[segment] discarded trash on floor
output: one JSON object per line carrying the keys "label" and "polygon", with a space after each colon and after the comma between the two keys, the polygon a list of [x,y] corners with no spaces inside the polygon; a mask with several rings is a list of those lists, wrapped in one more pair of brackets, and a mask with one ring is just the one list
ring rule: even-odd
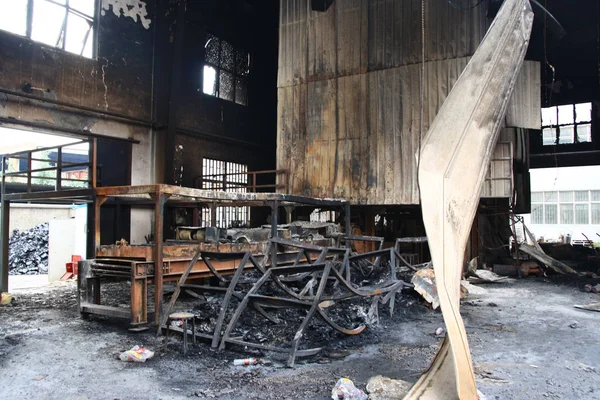
{"label": "discarded trash on floor", "polygon": [[600,284],[598,284],[594,286],[590,284],[588,284],[584,286],[584,290],[585,292],[600,293]]}
{"label": "discarded trash on floor", "polygon": [[505,276],[501,276],[491,271],[483,269],[475,270],[475,277],[470,277],[468,282],[475,283],[502,283],[511,282],[510,278]]}
{"label": "discarded trash on floor", "polygon": [[12,301],[12,295],[8,293],[0,293],[0,305],[10,305]]}
{"label": "discarded trash on floor", "polygon": [[600,302],[596,303],[592,303],[587,305],[576,305],[573,307],[580,309],[591,311],[595,311],[600,312]]}
{"label": "discarded trash on floor", "polygon": [[557,273],[562,274],[577,274],[577,271],[562,262],[558,261],[544,253],[541,248],[534,247],[524,243],[519,246],[519,250],[529,255],[544,264],[551,269]]}
{"label": "discarded trash on floor", "polygon": [[251,365],[256,365],[258,362],[256,358],[247,358],[243,359],[235,359],[233,362],[234,366]]}
{"label": "discarded trash on floor", "polygon": [[366,387],[366,389],[369,394],[369,400],[402,399],[409,390],[411,386],[409,382],[393,379],[379,375],[369,378]]}
{"label": "discarded trash on floor", "polygon": [[414,290],[418,292],[425,300],[432,304],[432,307],[434,310],[438,308],[440,304],[437,292],[437,288],[435,282],[435,274],[433,268],[427,268],[417,271],[413,276],[411,282],[414,286]]}
{"label": "discarded trash on floor", "polygon": [[131,349],[120,354],[119,360],[129,362],[144,362],[148,359],[150,359],[154,356],[154,352],[141,346],[136,345]]}
{"label": "discarded trash on floor", "polygon": [[345,378],[340,378],[332,390],[331,398],[334,400],[344,399],[345,400],[367,400],[367,396],[364,392],[359,389],[355,387],[354,383],[349,379]]}
{"label": "discarded trash on floor", "polygon": [[462,280],[461,283],[461,290],[465,292],[466,295],[485,295],[487,292],[487,290],[481,287],[475,285],[466,280]]}

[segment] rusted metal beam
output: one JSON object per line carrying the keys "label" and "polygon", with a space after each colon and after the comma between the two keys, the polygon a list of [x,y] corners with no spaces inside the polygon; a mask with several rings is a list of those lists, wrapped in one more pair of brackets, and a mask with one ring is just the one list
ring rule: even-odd
{"label": "rusted metal beam", "polygon": [[154,224],[154,239],[155,244],[154,249],[154,278],[155,300],[155,323],[158,325],[162,317],[163,299],[163,253],[164,231],[164,206],[169,196],[168,194],[163,193],[159,190],[154,194],[153,199],[155,203]]}
{"label": "rusted metal beam", "polygon": [[122,186],[100,187],[96,189],[96,194],[110,197],[131,196],[146,196],[159,192],[177,197],[191,198],[197,201],[204,201],[208,202],[212,201],[219,202],[227,201],[232,202],[237,201],[256,202],[256,205],[263,205],[261,202],[277,200],[282,203],[287,202],[308,205],[337,207],[349,205],[349,201],[338,199],[327,199],[313,198],[294,195],[274,193],[244,193],[217,191],[191,188],[160,184],[154,184],[150,185]]}

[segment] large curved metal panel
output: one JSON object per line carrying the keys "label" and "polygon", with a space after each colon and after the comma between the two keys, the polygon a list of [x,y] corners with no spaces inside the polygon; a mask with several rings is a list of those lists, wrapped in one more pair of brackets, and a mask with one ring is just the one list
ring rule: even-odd
{"label": "large curved metal panel", "polygon": [[459,311],[460,283],[466,245],[478,203],[484,178],[528,44],[533,21],[533,14],[528,0],[506,0],[489,29],[485,37],[441,108],[423,141],[420,157],[419,179],[423,217],[431,252],[440,303],[447,330],[446,338],[431,367],[413,387],[405,399],[478,399],[470,352],[463,321]]}

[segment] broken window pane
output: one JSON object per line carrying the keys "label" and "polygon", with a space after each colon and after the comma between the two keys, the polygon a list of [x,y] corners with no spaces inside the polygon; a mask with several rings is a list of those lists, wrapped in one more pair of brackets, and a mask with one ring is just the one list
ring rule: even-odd
{"label": "broken window pane", "polygon": [[[84,55],[89,58],[93,57],[94,32],[91,28],[94,22],[96,0],[71,0],[68,5],[66,0],[0,0],[0,29],[27,36],[27,25],[31,25],[30,39],[80,55]],[[31,3],[31,13],[28,13],[28,7]]]}
{"label": "broken window pane", "polygon": [[222,70],[219,76],[219,97],[226,100],[233,101],[234,99],[234,81],[233,74],[226,71]]}
{"label": "broken window pane", "polygon": [[578,224],[588,224],[589,222],[589,204],[575,204],[575,223]]}
{"label": "broken window pane", "polygon": [[62,43],[64,39],[62,36],[67,12],[66,8],[49,2],[44,0],[34,0],[32,28],[32,40],[40,42],[54,47],[58,47],[62,48]]}
{"label": "broken window pane", "polygon": [[207,38],[205,46],[205,60],[210,63],[216,66],[220,66],[219,65],[220,39],[211,34],[207,34]]}
{"label": "broken window pane", "polygon": [[204,67],[203,88],[203,92],[212,96],[216,96],[217,92],[217,80],[216,69],[210,66],[206,65]]}
{"label": "broken window pane", "polygon": [[560,223],[563,224],[572,224],[574,223],[574,219],[573,204],[560,204]]}
{"label": "broken window pane", "polygon": [[576,104],[575,107],[576,117],[576,121],[577,123],[584,122],[590,122],[591,120],[592,104],[590,103],[583,103],[581,104]]}
{"label": "broken window pane", "polygon": [[0,0],[0,29],[8,31],[16,34],[26,36],[27,16],[27,0]]}
{"label": "broken window pane", "polygon": [[95,8],[95,0],[69,0],[69,7],[82,13],[88,16],[92,17],[94,16]]}
{"label": "broken window pane", "polygon": [[87,40],[90,36],[90,32],[92,27],[92,22],[74,14],[75,13],[69,13],[67,23],[65,50],[72,53],[81,55],[83,53]]}
{"label": "broken window pane", "polygon": [[544,214],[545,220],[545,224],[557,224],[557,205],[555,204],[547,204],[543,207],[545,207],[545,216]]}
{"label": "broken window pane", "polygon": [[235,96],[235,102],[238,104],[243,105],[247,105],[247,89],[246,80],[244,79],[236,79]]}
{"label": "broken window pane", "polygon": [[92,58],[93,56],[93,52],[94,34],[94,29],[92,28],[89,33],[83,52],[81,55],[87,58]]}
{"label": "broken window pane", "polygon": [[228,71],[233,72],[235,67],[235,52],[233,46],[226,41],[222,41],[221,54],[221,62],[220,66]]}
{"label": "broken window pane", "polygon": [[207,40],[205,46],[205,62],[210,65],[204,67],[204,72],[203,92],[210,95],[242,105],[247,105],[247,82],[245,77],[249,75],[249,54],[241,49],[237,49],[228,42],[218,38],[211,34],[207,34]]}
{"label": "broken window pane", "polygon": [[249,73],[249,55],[247,52],[240,50],[236,50],[236,75],[241,76],[247,76]]}

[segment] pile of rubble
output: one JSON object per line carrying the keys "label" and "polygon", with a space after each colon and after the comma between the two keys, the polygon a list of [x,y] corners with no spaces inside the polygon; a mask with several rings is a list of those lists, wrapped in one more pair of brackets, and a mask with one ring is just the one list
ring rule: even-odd
{"label": "pile of rubble", "polygon": [[15,230],[9,240],[9,274],[14,275],[36,275],[48,273],[48,256],[49,226],[47,222],[22,232]]}

